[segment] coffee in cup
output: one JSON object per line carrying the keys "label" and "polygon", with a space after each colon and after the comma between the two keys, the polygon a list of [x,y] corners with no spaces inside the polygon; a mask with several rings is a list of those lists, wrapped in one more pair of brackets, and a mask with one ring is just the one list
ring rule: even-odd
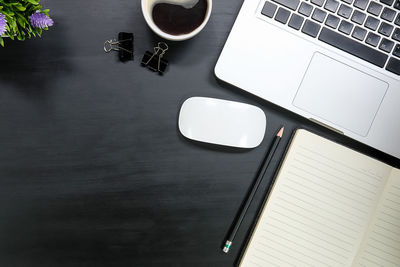
{"label": "coffee in cup", "polygon": [[188,39],[194,36],[202,30],[206,24],[210,16],[212,5],[212,0],[142,0],[142,11],[147,23],[154,32],[165,39],[178,41]]}

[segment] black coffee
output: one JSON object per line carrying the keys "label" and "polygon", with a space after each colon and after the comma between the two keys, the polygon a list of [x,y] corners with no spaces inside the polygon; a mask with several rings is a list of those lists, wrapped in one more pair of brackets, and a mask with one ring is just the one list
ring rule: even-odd
{"label": "black coffee", "polygon": [[173,35],[181,35],[186,34],[191,32],[201,25],[205,19],[207,10],[207,0],[200,0],[191,8],[186,8],[182,6],[177,4],[163,3],[159,3],[154,6],[152,12],[152,17],[154,22],[160,29],[166,33]]}

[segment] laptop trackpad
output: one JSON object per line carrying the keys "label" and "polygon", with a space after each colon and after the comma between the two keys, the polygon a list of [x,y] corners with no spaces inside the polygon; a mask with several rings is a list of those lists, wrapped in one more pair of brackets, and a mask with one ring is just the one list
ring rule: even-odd
{"label": "laptop trackpad", "polygon": [[362,136],[366,136],[369,130],[381,104],[388,88],[388,84],[381,80],[322,54],[315,53],[307,70],[293,102],[293,105],[312,114],[315,119],[321,118],[343,128],[353,132]]}

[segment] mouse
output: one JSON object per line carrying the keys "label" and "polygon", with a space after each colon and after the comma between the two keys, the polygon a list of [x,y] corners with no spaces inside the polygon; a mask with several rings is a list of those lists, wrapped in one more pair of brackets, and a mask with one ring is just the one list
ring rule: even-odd
{"label": "mouse", "polygon": [[260,145],[264,138],[266,127],[266,118],[265,114],[260,108],[253,105],[232,101],[207,97],[196,97],[187,98],[182,105],[179,113],[178,126],[181,133],[186,138],[197,141],[230,147],[245,148],[254,148]]}

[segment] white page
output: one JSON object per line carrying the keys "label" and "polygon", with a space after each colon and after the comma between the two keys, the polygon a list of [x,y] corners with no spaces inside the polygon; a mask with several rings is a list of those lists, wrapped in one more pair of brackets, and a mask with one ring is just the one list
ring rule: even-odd
{"label": "white page", "polygon": [[400,172],[397,168],[393,170],[379,204],[370,225],[369,231],[365,238],[358,258],[354,266],[373,266],[396,267],[400,266]]}
{"label": "white page", "polygon": [[368,226],[369,220],[376,207],[391,170],[391,167],[368,157],[304,130],[298,130],[283,164],[266,205],[263,210],[242,260],[241,266],[351,266],[357,253]]}

